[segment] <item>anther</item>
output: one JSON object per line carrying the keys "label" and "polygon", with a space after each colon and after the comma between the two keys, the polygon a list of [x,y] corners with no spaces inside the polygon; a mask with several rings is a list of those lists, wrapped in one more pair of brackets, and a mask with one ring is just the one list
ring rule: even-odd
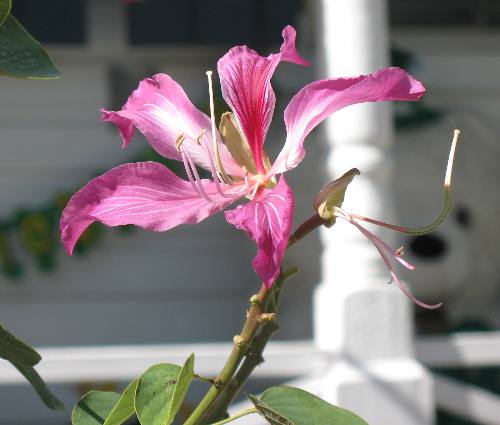
{"label": "anther", "polygon": [[251,296],[250,301],[251,305],[260,305],[260,301],[258,295],[255,294]]}
{"label": "anther", "polygon": [[178,152],[181,152],[181,147],[183,143],[186,138],[186,135],[183,133],[181,133],[177,138],[175,142],[175,147]]}
{"label": "anther", "polygon": [[395,255],[399,256],[403,256],[405,255],[404,246],[399,247],[395,252]]}
{"label": "anther", "polygon": [[205,135],[206,131],[206,129],[202,129],[202,130],[198,136],[197,137],[195,141],[198,145],[201,145],[201,140],[204,135]]}

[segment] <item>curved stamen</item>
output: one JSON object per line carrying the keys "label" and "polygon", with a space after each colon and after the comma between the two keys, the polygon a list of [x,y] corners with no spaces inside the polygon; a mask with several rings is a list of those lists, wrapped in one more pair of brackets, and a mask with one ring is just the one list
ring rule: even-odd
{"label": "curved stamen", "polygon": [[400,249],[394,251],[383,241],[378,237],[358,223],[348,214],[343,211],[341,212],[345,214],[338,214],[337,216],[347,221],[355,226],[374,246],[377,250],[391,276],[391,281],[394,281],[403,293],[413,302],[421,307],[428,309],[435,309],[440,307],[443,303],[431,304],[427,304],[417,299],[405,286],[400,280],[395,271],[385,251],[389,253],[404,266],[413,271],[414,267],[402,259],[399,253]]}
{"label": "curved stamen", "polygon": [[451,182],[455,152],[461,130],[455,129],[452,143],[450,151],[445,175],[444,186],[444,205],[440,214],[435,221],[430,224],[429,225],[415,228],[410,228],[391,224],[355,214],[350,214],[353,218],[374,224],[400,232],[405,234],[414,235],[421,235],[429,233],[436,229],[444,220],[450,211],[452,203],[451,194]]}
{"label": "curved stamen", "polygon": [[252,192],[250,196],[249,197],[250,201],[251,199],[252,201],[255,196],[260,186],[260,185],[257,181],[255,184],[255,187]]}
{"label": "curved stamen", "polygon": [[220,195],[225,198],[235,198],[239,196],[240,195],[228,193],[224,193],[221,188],[218,176],[213,159],[212,158],[210,151],[206,142],[202,137],[201,139],[203,144],[206,150],[209,161],[210,166],[213,179],[216,186],[216,188],[219,194]]}
{"label": "curved stamen", "polygon": [[188,151],[184,149],[182,152],[182,155],[185,156],[194,175],[194,180],[195,180],[200,191],[202,196],[209,202],[215,203],[214,202],[214,201],[206,192],[201,181],[201,179],[194,163]]}
{"label": "curved stamen", "polygon": [[390,246],[379,237],[358,223],[354,220],[352,215],[343,210],[339,209],[342,214],[336,214],[336,216],[342,218],[347,221],[356,226],[359,230],[363,229],[362,232],[374,245],[378,244],[386,251],[398,261],[401,265],[410,270],[415,270],[415,266],[408,262],[403,258],[403,252],[405,248],[401,247],[394,251]]}
{"label": "curved stamen", "polygon": [[176,149],[181,155],[182,160],[185,168],[186,174],[191,185],[194,191],[200,196],[204,197],[208,200],[200,190],[197,186],[194,179],[190,165],[187,160],[186,155],[183,149],[181,149],[183,143],[186,137],[182,132],[177,138],[175,144]]}
{"label": "curved stamen", "polygon": [[203,195],[198,188],[192,175],[190,167],[188,163],[185,155],[183,151],[181,151],[181,155],[185,169],[189,182],[190,182],[193,189],[199,196],[203,196]]}
{"label": "curved stamen", "polygon": [[212,136],[215,159],[217,166],[223,180],[227,184],[232,184],[232,179],[226,172],[223,166],[218,148],[216,135],[217,135],[215,119],[214,102],[213,88],[212,81],[212,71],[207,71],[206,73],[208,81],[209,89],[210,107]]}

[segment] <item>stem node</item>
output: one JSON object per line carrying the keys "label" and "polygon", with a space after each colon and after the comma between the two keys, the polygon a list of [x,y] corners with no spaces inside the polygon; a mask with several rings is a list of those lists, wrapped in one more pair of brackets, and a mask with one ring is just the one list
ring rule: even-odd
{"label": "stem node", "polygon": [[275,322],[276,320],[276,313],[263,313],[259,316],[258,321],[260,323],[266,323]]}

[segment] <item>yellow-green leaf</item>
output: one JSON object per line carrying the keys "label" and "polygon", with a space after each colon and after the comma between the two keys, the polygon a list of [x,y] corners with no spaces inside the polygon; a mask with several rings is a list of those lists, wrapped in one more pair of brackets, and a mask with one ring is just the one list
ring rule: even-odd
{"label": "yellow-green leaf", "polygon": [[191,354],[186,361],[181,370],[179,374],[178,381],[174,390],[174,391],[168,417],[167,420],[167,424],[172,423],[177,413],[180,408],[188,390],[194,375],[194,354]]}
{"label": "yellow-green leaf", "polygon": [[90,391],[79,400],[72,412],[71,419],[72,425],[103,425],[106,419],[118,402],[122,395],[114,392],[94,391]]}
{"label": "yellow-green leaf", "polygon": [[135,393],[137,388],[138,380],[136,379],[130,383],[122,394],[120,398],[102,425],[120,425],[124,422],[135,413],[135,408],[134,403]]}
{"label": "yellow-green leaf", "polygon": [[328,403],[316,396],[303,390],[293,387],[282,386],[278,387],[273,387],[265,391],[260,399],[253,397],[250,398],[260,412],[270,424],[275,425],[281,424],[288,425],[368,425],[363,419],[351,412]]}
{"label": "yellow-green leaf", "polygon": [[141,425],[168,425],[174,394],[182,368],[179,366],[171,364],[158,364],[148,369],[139,379],[135,396],[135,409]]}

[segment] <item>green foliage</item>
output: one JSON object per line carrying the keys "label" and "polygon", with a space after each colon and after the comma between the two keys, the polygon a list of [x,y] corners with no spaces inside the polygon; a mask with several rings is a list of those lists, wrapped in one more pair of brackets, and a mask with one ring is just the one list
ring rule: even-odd
{"label": "green foliage", "polygon": [[20,362],[12,361],[11,360],[11,364],[16,367],[21,374],[26,378],[36,392],[40,398],[48,408],[55,410],[63,410],[64,406],[62,402],[58,400],[55,396],[49,389],[43,380],[33,367]]}
{"label": "green foliage", "polygon": [[37,40],[35,40],[13,16],[9,15],[0,27],[0,73],[11,76],[23,78],[36,79],[50,79],[59,78],[61,75],[60,71],[56,68],[49,56]]}
{"label": "green foliage", "polygon": [[10,13],[12,5],[12,4],[11,0],[0,0],[0,26],[2,25]]}
{"label": "green foliage", "polygon": [[135,413],[135,409],[134,402],[138,381],[136,378],[125,390],[116,404],[110,413],[107,417],[103,425],[120,425]]}
{"label": "green foliage", "polygon": [[71,417],[72,425],[102,425],[119,401],[121,397],[120,394],[112,392],[94,391],[90,391],[79,401],[73,410]]}
{"label": "green foliage", "polygon": [[264,392],[260,399],[253,396],[249,396],[254,405],[270,424],[276,425],[368,425],[365,421],[350,411],[337,407],[328,403],[312,394],[297,388],[283,386],[270,388]]}
{"label": "green foliage", "polygon": [[4,327],[0,324],[0,357],[10,362],[27,379],[46,406],[55,410],[60,410],[64,408],[63,404],[53,395],[35,369],[32,367],[41,361],[41,357],[35,350],[25,343],[17,338]]}
{"label": "green foliage", "polygon": [[167,423],[169,424],[174,421],[175,416],[179,410],[186,395],[194,376],[194,354],[191,354],[186,361],[183,366],[179,374],[172,398],[168,419]]}
{"label": "green foliage", "polygon": [[71,419],[73,425],[120,425],[136,413],[142,425],[168,425],[172,423],[182,404],[194,375],[194,354],[190,354],[183,367],[172,364],[160,364],[150,367],[140,378],[133,380],[121,395],[114,392],[92,391],[86,394],[77,404],[73,410]]}
{"label": "green foliage", "polygon": [[179,406],[176,402],[174,407],[174,397],[182,370],[179,366],[171,364],[158,364],[150,368],[140,377],[136,392],[135,405],[138,418],[142,425],[169,425],[173,420]]}
{"label": "green foliage", "polygon": [[34,366],[41,360],[41,356],[32,348],[9,332],[6,328],[0,325],[0,357],[10,362],[14,361],[27,366]]}

